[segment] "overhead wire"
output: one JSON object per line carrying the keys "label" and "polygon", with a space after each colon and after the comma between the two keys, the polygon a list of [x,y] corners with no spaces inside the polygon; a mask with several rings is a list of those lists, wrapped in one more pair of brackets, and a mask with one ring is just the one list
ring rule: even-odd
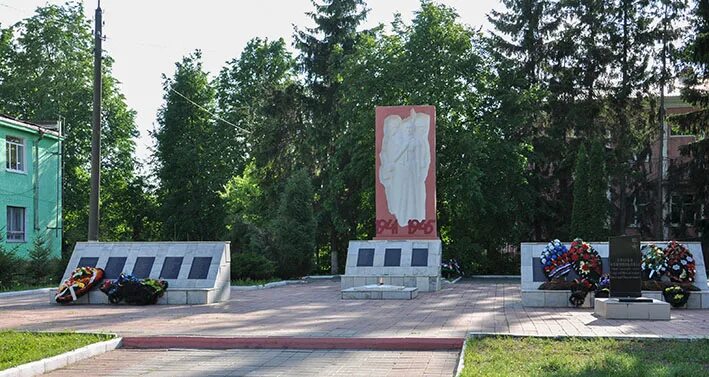
{"label": "overhead wire", "polygon": [[232,123],[220,117],[187,97],[173,88],[170,88],[170,90],[184,99],[198,108],[214,117],[214,118],[223,122],[233,127],[239,131],[249,134],[252,131],[247,130]]}

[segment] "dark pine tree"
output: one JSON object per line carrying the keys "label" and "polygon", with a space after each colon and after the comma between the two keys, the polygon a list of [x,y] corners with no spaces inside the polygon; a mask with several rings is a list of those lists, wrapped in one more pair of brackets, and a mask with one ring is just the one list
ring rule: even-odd
{"label": "dark pine tree", "polygon": [[340,167],[340,162],[333,159],[336,147],[335,141],[344,131],[343,120],[338,117],[338,110],[341,99],[339,93],[342,80],[343,64],[346,58],[354,52],[358,36],[357,28],[366,17],[367,11],[363,0],[325,0],[321,3],[312,1],[316,11],[306,13],[315,23],[317,27],[301,30],[295,29],[295,45],[300,51],[300,63],[312,96],[311,105],[314,127],[309,141],[316,149],[313,170],[315,177],[314,185],[320,199],[317,204],[320,213],[318,227],[326,238],[321,243],[329,244],[331,253],[331,273],[338,273],[340,264],[338,256],[339,250],[343,248],[348,237],[346,224],[340,218],[339,202],[341,193],[333,177]]}
{"label": "dark pine tree", "polygon": [[159,127],[154,134],[156,141],[155,159],[157,163],[156,172],[160,182],[158,193],[162,204],[160,209],[164,238],[175,240],[218,240],[224,233],[223,226],[224,215],[223,205],[218,193],[226,182],[221,180],[225,175],[219,171],[220,151],[214,147],[217,134],[215,127],[223,127],[227,125],[215,123],[210,113],[214,108],[215,91],[211,86],[206,72],[202,70],[201,53],[197,51],[183,58],[176,64],[177,70],[172,78],[165,77],[163,85],[165,102],[159,112],[158,119]]}

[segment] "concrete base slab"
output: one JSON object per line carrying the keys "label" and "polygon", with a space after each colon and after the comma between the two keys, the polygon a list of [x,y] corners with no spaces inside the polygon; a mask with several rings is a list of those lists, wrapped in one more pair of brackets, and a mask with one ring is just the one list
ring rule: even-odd
{"label": "concrete base slab", "polygon": [[[165,294],[159,298],[156,304],[161,305],[199,305],[210,304],[220,302],[219,297],[219,290],[215,289],[194,288],[192,289],[168,288]],[[83,304],[100,305],[111,304],[108,300],[108,296],[97,288],[94,288],[76,301],[63,305],[76,305]],[[55,300],[55,290],[49,290],[49,304],[59,305]],[[121,302],[120,305],[129,305],[124,302]]]}
{"label": "concrete base slab", "polygon": [[367,299],[380,300],[384,299],[397,300],[409,300],[418,296],[418,289],[415,287],[410,287],[386,285],[367,285],[365,286],[355,287],[341,290],[342,299]]}
{"label": "concrete base slab", "polygon": [[622,302],[617,298],[595,298],[594,315],[608,319],[621,319],[656,320],[670,320],[670,304],[656,299],[649,299],[653,302]]}

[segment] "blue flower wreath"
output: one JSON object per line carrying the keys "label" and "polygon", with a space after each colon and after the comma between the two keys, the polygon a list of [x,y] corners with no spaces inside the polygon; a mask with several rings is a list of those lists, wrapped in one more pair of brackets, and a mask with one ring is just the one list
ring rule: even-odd
{"label": "blue flower wreath", "polygon": [[548,279],[557,279],[564,276],[570,272],[572,268],[572,264],[570,262],[567,248],[560,240],[556,239],[547,244],[543,251],[542,251],[540,260],[544,272]]}

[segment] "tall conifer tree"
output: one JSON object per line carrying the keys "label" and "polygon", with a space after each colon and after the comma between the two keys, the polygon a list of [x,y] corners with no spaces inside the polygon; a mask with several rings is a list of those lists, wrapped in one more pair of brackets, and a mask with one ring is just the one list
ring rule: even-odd
{"label": "tall conifer tree", "polygon": [[320,199],[318,206],[320,210],[319,229],[323,229],[330,247],[332,273],[337,273],[339,269],[339,250],[344,247],[349,231],[347,222],[343,220],[340,208],[341,191],[334,176],[338,170],[342,168],[346,161],[338,161],[332,158],[335,154],[337,138],[344,132],[344,120],[339,118],[338,108],[341,100],[339,91],[343,77],[342,67],[347,56],[353,54],[358,36],[357,28],[366,17],[367,11],[363,0],[325,0],[321,3],[312,0],[316,11],[307,13],[317,26],[302,30],[296,29],[295,38],[295,45],[300,51],[300,63],[312,96],[311,106],[314,126],[308,142],[316,149],[313,170],[316,174],[315,179],[315,187]]}
{"label": "tall conifer tree", "polygon": [[157,164],[156,170],[159,181],[159,197],[162,202],[161,211],[164,238],[174,240],[218,240],[223,234],[223,205],[218,193],[227,181],[220,181],[224,174],[218,171],[220,156],[219,148],[214,148],[214,143],[217,136],[216,127],[223,127],[227,125],[215,123],[211,114],[214,110],[215,92],[202,68],[200,51],[196,51],[176,63],[176,71],[172,78],[163,77],[164,103],[159,111],[158,120],[159,126],[154,135],[156,142],[155,156]]}

